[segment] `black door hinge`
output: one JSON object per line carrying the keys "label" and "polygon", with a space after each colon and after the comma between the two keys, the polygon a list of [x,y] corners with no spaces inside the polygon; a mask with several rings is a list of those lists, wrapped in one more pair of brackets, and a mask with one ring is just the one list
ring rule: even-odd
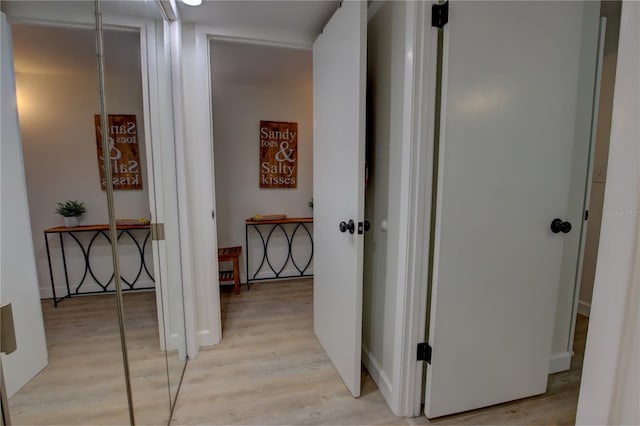
{"label": "black door hinge", "polygon": [[442,28],[448,23],[449,13],[449,7],[448,1],[441,4],[432,4],[432,27]]}
{"label": "black door hinge", "polygon": [[584,216],[584,220],[587,221],[588,221],[589,214],[589,210],[585,210]]}
{"label": "black door hinge", "polygon": [[431,364],[431,360],[432,350],[431,346],[427,343],[419,343],[417,347],[417,360],[420,361],[425,361]]}

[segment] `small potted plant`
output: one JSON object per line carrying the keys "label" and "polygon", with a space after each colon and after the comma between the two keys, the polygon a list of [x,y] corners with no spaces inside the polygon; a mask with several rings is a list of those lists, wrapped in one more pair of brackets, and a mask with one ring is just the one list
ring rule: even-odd
{"label": "small potted plant", "polygon": [[64,217],[64,227],[76,227],[79,225],[80,217],[86,212],[86,208],[84,203],[78,201],[72,200],[68,200],[64,202],[59,202],[57,205],[56,212]]}

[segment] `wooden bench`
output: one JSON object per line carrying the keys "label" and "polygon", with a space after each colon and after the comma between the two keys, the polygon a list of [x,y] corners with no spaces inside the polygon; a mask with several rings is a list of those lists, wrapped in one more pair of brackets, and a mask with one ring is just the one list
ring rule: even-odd
{"label": "wooden bench", "polygon": [[239,259],[242,250],[242,246],[234,246],[236,247],[219,248],[218,253],[218,262],[227,262],[231,261],[233,264],[233,270],[219,270],[219,281],[233,281],[236,295],[240,293]]}

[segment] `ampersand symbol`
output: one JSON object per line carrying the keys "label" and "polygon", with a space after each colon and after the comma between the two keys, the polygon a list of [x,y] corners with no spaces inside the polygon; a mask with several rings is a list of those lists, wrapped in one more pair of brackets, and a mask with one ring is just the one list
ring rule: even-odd
{"label": "ampersand symbol", "polygon": [[278,162],[288,161],[289,162],[296,162],[294,161],[296,160],[291,158],[292,153],[293,155],[294,149],[289,149],[289,142],[282,142],[280,145],[280,150],[276,153],[275,158]]}
{"label": "ampersand symbol", "polygon": [[[110,154],[110,159],[113,160],[117,160],[121,158],[122,156],[121,152],[115,145],[114,139],[113,137],[109,137],[109,143],[108,143]],[[115,155],[114,157],[114,153],[115,151]]]}

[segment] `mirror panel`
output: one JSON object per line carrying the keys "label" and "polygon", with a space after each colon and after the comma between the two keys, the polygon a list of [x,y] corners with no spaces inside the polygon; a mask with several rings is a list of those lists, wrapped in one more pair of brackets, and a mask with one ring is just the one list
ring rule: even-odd
{"label": "mirror panel", "polygon": [[[108,217],[103,193],[99,190],[93,114],[99,112],[93,2],[58,3],[54,2],[3,2],[3,9],[11,22],[20,130],[38,287],[46,338],[47,365],[8,399],[13,424],[111,424],[128,422],[128,409],[115,293],[102,291],[109,281],[112,269],[110,245],[104,234],[94,230],[65,232],[63,217],[56,213],[57,202],[80,200],[87,209],[80,225],[105,224]],[[38,319],[34,316],[20,319],[37,329]],[[59,299],[71,293],[72,297],[59,300],[54,307],[53,291]]]}
{"label": "mirror panel", "polygon": [[166,343],[169,390],[172,407],[175,403],[187,360],[182,285],[182,272],[180,260],[180,245],[176,166],[176,158],[173,123],[173,111],[169,23],[165,21],[158,2],[146,0],[146,8],[147,54],[146,59],[149,82],[148,96],[150,115],[150,125],[152,136],[153,174],[147,179],[154,184],[155,211],[152,207],[152,221],[162,225],[164,239],[156,242],[158,246],[156,264],[160,265],[162,306],[162,328]]}
{"label": "mirror panel", "polygon": [[[115,214],[120,223],[146,223],[158,224],[162,229],[163,239],[146,239],[141,287],[148,287],[143,278],[152,276],[154,291],[124,292],[124,313],[135,413],[137,422],[157,424],[168,420],[171,404],[175,400],[186,362],[186,352],[180,262],[179,244],[171,88],[170,59],[167,29],[156,1],[146,1],[144,9],[140,9],[141,2],[104,2],[103,17],[106,26],[105,35],[116,28],[121,32],[124,27],[137,28],[138,42],[105,39],[106,92],[109,114],[120,115],[123,121],[114,131],[120,129],[122,142],[115,142],[117,165],[112,160],[116,189]],[[129,84],[140,82],[140,96],[135,96],[139,113],[135,114],[137,132],[131,132],[135,125],[124,117],[131,114],[126,111],[137,92],[133,87],[123,90],[117,87],[119,80],[123,80],[122,70],[136,62],[134,56],[126,57],[121,53],[131,49],[132,44],[137,47],[137,79],[132,75],[123,79]],[[121,239],[119,246],[121,267],[128,263],[131,272],[122,288],[128,288],[135,274],[138,257],[131,237],[132,232]],[[163,373],[165,382],[164,392],[147,390],[148,383],[162,380]],[[144,231],[137,231],[142,244]],[[133,139],[139,143],[134,147]]]}
{"label": "mirror panel", "polygon": [[[126,424],[129,420],[125,377],[109,236],[106,226],[109,222],[98,143],[101,129],[96,52],[94,1],[50,1],[40,2],[4,1],[1,6],[11,20],[14,37],[18,101],[36,263],[47,342],[48,366],[9,400],[13,423],[39,424]],[[111,1],[102,3],[104,63],[107,112],[117,117],[111,127],[124,142],[121,149],[115,139],[108,164],[119,171],[133,173],[127,182],[136,188],[114,190],[113,217],[123,224],[136,222],[127,229],[119,229],[117,243],[122,289],[124,328],[135,418],[140,424],[167,424],[186,363],[186,349],[179,244],[168,27],[156,2]],[[51,232],[45,241],[42,230],[62,226],[62,217],[54,213],[56,203],[67,199],[82,201],[87,211],[81,218],[82,232]],[[151,241],[149,224],[141,218],[164,224],[164,240]],[[59,302],[53,307],[51,275]],[[70,293],[74,297],[60,299]]]}
{"label": "mirror panel", "polygon": [[[150,199],[150,184],[147,180],[148,158],[147,148],[150,135],[146,125],[141,64],[140,32],[129,29],[112,29],[107,26],[103,31],[104,55],[105,90],[108,119],[111,173],[114,191],[114,211],[118,232],[118,253],[121,281],[125,335],[133,403],[136,422],[143,424],[167,424],[170,412],[164,336],[160,333],[162,298],[160,288],[155,284],[162,279],[158,272],[160,265],[155,265],[157,257],[157,245],[151,242],[149,225]],[[103,148],[100,142],[99,151]]]}

